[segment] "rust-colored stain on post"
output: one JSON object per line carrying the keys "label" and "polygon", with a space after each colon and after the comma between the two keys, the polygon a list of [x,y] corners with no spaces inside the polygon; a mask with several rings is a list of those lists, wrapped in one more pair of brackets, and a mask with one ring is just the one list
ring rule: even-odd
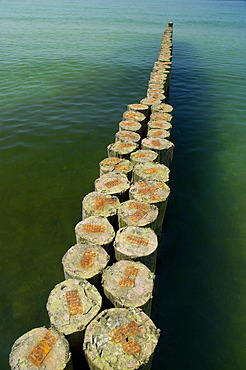
{"label": "rust-colored stain on post", "polygon": [[53,335],[49,332],[47,332],[43,338],[36,345],[32,350],[28,356],[28,360],[34,365],[38,367],[42,365],[44,360],[50,352],[58,340],[58,338]]}
{"label": "rust-colored stain on post", "polygon": [[154,139],[156,140],[152,140],[151,144],[152,142],[152,146],[153,145],[157,147],[160,147],[161,145],[161,144],[158,140]]}
{"label": "rust-colored stain on post", "polygon": [[154,167],[153,168],[145,169],[143,171],[144,173],[149,174],[157,173],[158,172],[158,168]]}
{"label": "rust-colored stain on post", "polygon": [[129,337],[133,337],[137,335],[140,331],[139,327],[135,321],[132,321],[129,323],[121,326],[117,328],[112,330],[109,334],[109,336],[112,342],[116,344],[121,344],[124,351],[127,355],[136,355],[140,353],[141,351],[141,347],[134,338],[129,339]]}
{"label": "rust-colored stain on post", "polygon": [[83,231],[90,233],[101,233],[105,232],[105,226],[101,225],[96,225],[90,224],[92,225],[88,225],[84,224],[86,225],[82,225]]}
{"label": "rust-colored stain on post", "polygon": [[135,279],[138,274],[139,274],[140,270],[140,269],[133,266],[129,266],[125,268],[124,273],[125,276],[121,278],[118,284],[119,286],[126,287],[134,287],[135,285]]}
{"label": "rust-colored stain on post", "polygon": [[147,186],[147,187],[140,189],[139,188],[139,193],[143,195],[148,195],[146,194],[152,193],[156,191],[156,188],[153,186]]}
{"label": "rust-colored stain on post", "polygon": [[128,242],[136,245],[145,246],[145,247],[148,246],[149,242],[150,241],[146,238],[141,237],[134,235],[130,234],[132,235],[127,235],[126,238]]}
{"label": "rust-colored stain on post", "polygon": [[134,222],[138,222],[139,221],[146,215],[146,211],[140,210],[136,211],[133,215],[130,216],[130,220]]}
{"label": "rust-colored stain on post", "polygon": [[118,164],[121,160],[122,159],[118,158],[112,157],[114,158],[110,158],[103,161],[104,166],[105,165],[109,165]]}
{"label": "rust-colored stain on post", "polygon": [[149,211],[150,206],[148,204],[138,203],[132,203],[127,206],[131,209],[133,209],[145,211]]}
{"label": "rust-colored stain on post", "polygon": [[90,249],[86,249],[85,252],[82,257],[80,261],[80,266],[84,269],[86,270],[92,267],[96,258],[97,254],[98,253]]}
{"label": "rust-colored stain on post", "polygon": [[119,146],[120,149],[128,148],[132,146],[134,144],[130,142],[131,143],[120,143]]}
{"label": "rust-colored stain on post", "polygon": [[147,153],[134,153],[135,158],[146,158],[151,156]]}
{"label": "rust-colored stain on post", "polygon": [[110,199],[99,197],[98,196],[95,200],[93,208],[95,210],[100,210],[100,211],[104,210],[105,206],[109,204],[115,204],[117,201],[117,199]]}
{"label": "rust-colored stain on post", "polygon": [[79,314],[83,314],[83,309],[81,300],[77,289],[74,290],[66,291],[66,296],[67,304],[70,316],[74,316]]}
{"label": "rust-colored stain on post", "polygon": [[130,166],[125,165],[121,164],[118,164],[114,166],[114,169],[117,170],[126,171],[130,171],[131,170]]}
{"label": "rust-colored stain on post", "polygon": [[104,184],[106,187],[110,189],[111,188],[115,186],[117,186],[122,183],[122,180],[118,179],[113,179],[115,180],[112,180]]}

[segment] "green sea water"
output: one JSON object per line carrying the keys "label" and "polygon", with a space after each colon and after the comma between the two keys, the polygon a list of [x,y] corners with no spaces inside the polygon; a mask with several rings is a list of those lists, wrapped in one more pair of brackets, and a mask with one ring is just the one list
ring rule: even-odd
{"label": "green sea water", "polygon": [[145,96],[150,72],[157,57],[166,22],[174,22],[173,66],[169,101],[174,107],[172,140],[175,144],[175,152],[171,170],[171,193],[159,250],[153,316],[154,323],[162,330],[152,369],[183,370],[242,370],[246,368],[246,291],[245,287],[246,263],[246,173],[245,169],[246,147],[245,113],[246,1],[173,0],[133,1],[81,0],[62,1],[1,0],[0,107],[0,199],[1,211],[0,234],[1,255],[0,354],[0,370],[8,369],[8,355],[13,342],[21,335],[35,327],[50,325],[45,307],[49,293],[55,284],[63,280],[61,261],[63,255],[75,242],[74,227],[81,219],[81,200],[93,187],[94,180],[99,176],[98,164],[106,155],[106,146],[113,141],[127,104],[138,102]]}

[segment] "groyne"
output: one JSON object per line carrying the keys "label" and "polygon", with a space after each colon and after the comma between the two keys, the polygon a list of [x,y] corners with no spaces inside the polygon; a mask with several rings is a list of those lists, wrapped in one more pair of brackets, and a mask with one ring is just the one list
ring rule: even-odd
{"label": "groyne", "polygon": [[10,369],[32,369],[41,368],[61,370],[82,368],[78,363],[81,356],[81,365],[85,355],[88,366],[91,370],[109,367],[113,369],[151,369],[151,361],[160,333],[151,319],[151,308],[158,251],[158,238],[162,231],[166,207],[170,190],[168,183],[174,146],[170,139],[170,135],[173,107],[167,103],[172,63],[172,44],[173,24],[168,22],[164,32],[158,57],[151,72],[146,96],[138,103],[129,104],[119,124],[119,129],[115,136],[115,142],[108,145],[107,150],[108,157],[99,162],[100,176],[95,181],[95,189],[82,200],[82,218],[75,227],[76,245],[70,247],[62,259],[65,280],[56,285],[50,293],[47,302],[47,310],[52,328],[34,328],[16,340],[10,352]]}

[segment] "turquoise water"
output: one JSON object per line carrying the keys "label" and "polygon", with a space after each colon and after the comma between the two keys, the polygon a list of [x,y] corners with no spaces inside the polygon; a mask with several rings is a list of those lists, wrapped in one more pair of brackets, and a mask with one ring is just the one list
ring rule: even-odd
{"label": "turquoise water", "polygon": [[171,193],[160,248],[153,319],[162,332],[152,369],[183,370],[240,370],[246,367],[245,319],[246,303],[245,275],[246,203],[245,199],[246,179],[245,169],[246,147],[245,119],[246,1],[155,0],[151,1],[64,1],[2,0],[0,4],[1,30],[0,120],[1,218],[1,271],[2,281],[0,315],[1,340],[0,369],[8,369],[8,354],[14,341],[26,331],[49,323],[45,307],[50,290],[63,279],[61,259],[66,250],[75,243],[73,228],[81,218],[81,199],[93,189],[93,182],[98,176],[98,162],[106,156],[106,145],[112,141],[127,104],[137,102],[146,95],[147,80],[160,46],[161,37],[167,22],[174,21],[173,69],[169,102],[175,107],[172,136],[176,148],[171,173]]}

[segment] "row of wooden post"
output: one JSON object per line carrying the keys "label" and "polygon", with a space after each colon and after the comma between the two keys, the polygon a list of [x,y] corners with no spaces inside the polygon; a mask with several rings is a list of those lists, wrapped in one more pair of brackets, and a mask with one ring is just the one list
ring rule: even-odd
{"label": "row of wooden post", "polygon": [[136,104],[129,104],[115,136],[115,142],[108,145],[107,149],[108,157],[99,162],[100,177],[95,180],[95,190],[84,197],[82,204],[82,220],[75,226],[76,244],[67,251],[62,260],[65,280],[55,286],[48,297],[47,308],[52,328],[36,328],[18,338],[12,348],[10,355],[10,369],[30,369],[43,368],[52,370],[73,369],[72,352],[82,356],[83,350],[90,370],[107,369],[150,369],[152,357],[159,338],[159,331],[150,318],[158,244],[158,236],[161,234],[167,201],[170,191],[168,184],[174,145],[170,140],[170,135],[173,107],[165,102],[169,89],[172,60],[172,23],[168,23],[163,35],[158,60],[153,67],[148,85],[146,97]]}

